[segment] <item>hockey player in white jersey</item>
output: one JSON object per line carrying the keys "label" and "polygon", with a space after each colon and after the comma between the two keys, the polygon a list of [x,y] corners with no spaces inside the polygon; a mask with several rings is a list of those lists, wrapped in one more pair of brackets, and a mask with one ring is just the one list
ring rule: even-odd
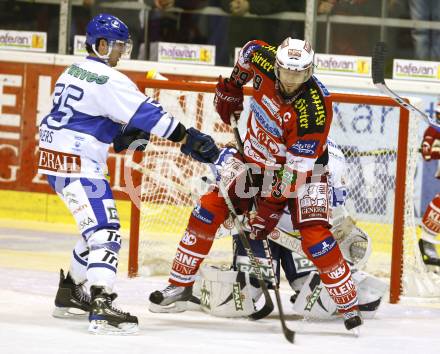
{"label": "hockey player in white jersey", "polygon": [[[89,56],[84,60],[68,67],[56,81],[53,97],[53,106],[50,112],[41,122],[39,147],[38,172],[46,175],[50,185],[62,199],[74,217],[82,236],[74,248],[69,271],[66,277],[61,269],[59,287],[56,295],[54,317],[71,317],[78,313],[89,314],[89,331],[96,333],[135,333],[138,329],[138,318],[114,307],[112,303],[116,296],[113,290],[118,263],[118,253],[121,247],[120,224],[111,189],[105,177],[109,145],[113,142],[116,153],[122,151],[139,138],[145,143],[150,133],[181,144],[181,151],[201,162],[209,162],[218,155],[218,149],[212,138],[193,128],[186,129],[177,119],[165,111],[159,103],[144,95],[128,77],[114,69],[122,55],[131,49],[130,35],[127,27],[120,19],[108,14],[101,14],[90,20],[86,30],[86,46]],[[85,289],[85,281],[90,287],[90,297]]]}

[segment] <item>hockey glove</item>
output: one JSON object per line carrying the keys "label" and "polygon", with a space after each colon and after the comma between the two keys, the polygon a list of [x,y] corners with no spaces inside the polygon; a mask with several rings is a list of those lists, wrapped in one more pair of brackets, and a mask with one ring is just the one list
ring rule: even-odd
{"label": "hockey glove", "polygon": [[432,127],[428,127],[425,132],[421,148],[422,150],[422,155],[425,160],[428,161],[432,159],[436,160],[440,159],[440,133],[436,129]]}
{"label": "hockey glove", "polygon": [[238,116],[243,109],[243,88],[235,86],[229,79],[224,79],[220,76],[216,87],[214,100],[214,104],[215,108],[223,122],[229,125],[231,124],[230,119],[231,115],[233,114]]}
{"label": "hockey glove", "polygon": [[249,219],[249,225],[251,229],[251,233],[249,237],[254,240],[259,240],[266,239],[272,230],[276,227],[283,212],[284,207],[284,203],[278,204],[259,198],[258,202],[257,213],[250,213]]}
{"label": "hockey glove", "polygon": [[218,158],[219,150],[214,141],[212,137],[208,135],[201,132],[194,128],[190,128],[186,130],[187,138],[186,143],[181,146],[181,152],[189,156],[198,161],[205,163],[209,163],[214,161]]}
{"label": "hockey glove", "polygon": [[141,139],[145,141],[140,141],[136,144],[135,151],[145,151],[147,145],[150,138],[150,133],[144,131],[136,128],[125,129],[125,126],[121,133],[114,138],[113,143],[114,152],[118,153],[123,151],[129,148],[130,144]]}

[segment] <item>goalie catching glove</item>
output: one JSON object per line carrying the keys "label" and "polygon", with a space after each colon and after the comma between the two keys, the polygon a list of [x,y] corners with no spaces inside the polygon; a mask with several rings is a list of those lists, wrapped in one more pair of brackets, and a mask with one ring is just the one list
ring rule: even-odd
{"label": "goalie catching glove", "polygon": [[212,137],[208,135],[201,132],[194,128],[190,128],[186,130],[187,138],[186,142],[181,146],[181,152],[193,158],[194,159],[203,163],[209,163],[216,160],[219,154],[219,150],[214,141]]}
{"label": "goalie catching glove", "polygon": [[220,76],[216,87],[214,101],[214,105],[216,110],[223,122],[229,125],[231,124],[230,120],[231,114],[239,115],[243,109],[243,88],[235,86],[229,79],[224,79]]}

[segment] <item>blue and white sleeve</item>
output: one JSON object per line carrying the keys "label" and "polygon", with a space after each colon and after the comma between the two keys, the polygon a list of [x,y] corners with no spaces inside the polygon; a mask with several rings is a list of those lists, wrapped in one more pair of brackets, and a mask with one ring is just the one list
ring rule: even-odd
{"label": "blue and white sleeve", "polygon": [[117,73],[111,79],[105,88],[101,102],[102,107],[108,117],[114,121],[127,124],[126,129],[135,128],[154,134],[161,137],[168,138],[174,131],[179,124],[178,120],[164,110],[160,103],[143,94],[137,87],[128,77],[121,73]]}

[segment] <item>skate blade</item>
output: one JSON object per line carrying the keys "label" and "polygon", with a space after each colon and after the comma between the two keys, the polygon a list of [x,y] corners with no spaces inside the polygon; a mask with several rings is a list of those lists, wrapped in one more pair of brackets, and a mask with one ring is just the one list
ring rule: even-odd
{"label": "skate blade", "polygon": [[150,312],[157,313],[177,313],[187,311],[188,307],[187,301],[175,301],[177,302],[171,304],[162,306],[162,305],[155,304],[150,302],[149,309]]}
{"label": "skate blade", "polygon": [[356,327],[348,331],[351,333],[357,338],[360,337],[360,327],[358,327],[360,326]]}
{"label": "skate blade", "polygon": [[67,307],[55,307],[52,313],[52,316],[56,318],[71,319],[87,319],[89,313],[77,308]]}
{"label": "skate blade", "polygon": [[88,330],[92,333],[98,335],[129,335],[136,334],[139,330],[138,325],[134,323],[122,323],[118,325],[118,327],[113,326],[109,325],[107,321],[98,320],[94,320],[90,322]]}

